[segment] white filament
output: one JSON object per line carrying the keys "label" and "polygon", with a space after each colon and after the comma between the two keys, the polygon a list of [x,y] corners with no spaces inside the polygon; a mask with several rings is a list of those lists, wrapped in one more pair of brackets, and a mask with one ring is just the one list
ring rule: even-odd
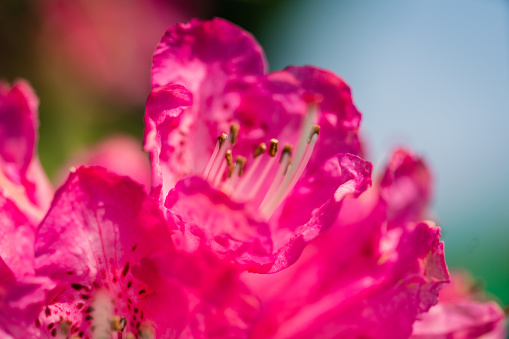
{"label": "white filament", "polygon": [[311,140],[307,147],[303,157],[302,161],[295,166],[292,170],[293,174],[291,175],[287,174],[283,180],[277,191],[268,202],[264,205],[262,204],[260,208],[262,214],[268,218],[269,218],[284,199],[290,192],[294,187],[302,174],[308,163],[313,152],[316,142],[318,136],[315,132],[311,138]]}

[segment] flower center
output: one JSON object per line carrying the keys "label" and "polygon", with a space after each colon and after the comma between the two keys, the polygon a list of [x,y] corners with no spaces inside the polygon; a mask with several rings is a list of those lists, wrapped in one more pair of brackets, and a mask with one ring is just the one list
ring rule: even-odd
{"label": "flower center", "polygon": [[[233,162],[233,151],[239,135],[240,126],[235,123],[231,125],[229,134],[223,133],[219,136],[214,150],[204,172],[203,177],[214,188],[222,191],[235,201],[253,204],[264,218],[269,219],[277,208],[294,187],[304,171],[311,157],[321,128],[315,124],[318,106],[312,102],[308,107],[308,111],[302,124],[295,149],[293,144],[286,144],[279,153],[279,140],[271,139],[268,148],[264,141],[254,150],[249,160],[245,156],[238,155]],[[280,157],[276,156],[281,153]]]}

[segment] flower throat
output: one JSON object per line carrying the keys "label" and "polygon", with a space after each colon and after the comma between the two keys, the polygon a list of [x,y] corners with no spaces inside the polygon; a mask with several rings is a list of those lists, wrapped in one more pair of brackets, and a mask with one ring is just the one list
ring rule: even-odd
{"label": "flower throat", "polygon": [[[306,115],[301,127],[300,134],[296,148],[290,144],[286,144],[280,152],[278,139],[271,139],[268,147],[264,141],[254,150],[251,161],[246,168],[247,161],[246,157],[239,155],[233,161],[233,153],[232,149],[237,143],[240,127],[236,122],[232,124],[228,136],[225,132],[219,136],[214,150],[202,176],[214,188],[222,191],[235,201],[248,202],[254,205],[265,219],[269,219],[273,213],[294,187],[304,171],[313,152],[320,130],[319,126],[313,124],[317,114],[317,108],[316,104],[310,104]],[[263,185],[269,180],[271,185]],[[275,171],[276,175],[268,176]],[[274,166],[278,170],[273,170]]]}

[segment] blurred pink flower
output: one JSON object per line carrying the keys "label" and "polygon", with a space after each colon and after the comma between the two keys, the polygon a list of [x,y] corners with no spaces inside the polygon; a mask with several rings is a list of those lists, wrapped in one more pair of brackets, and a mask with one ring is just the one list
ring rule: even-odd
{"label": "blurred pink flower", "polygon": [[84,79],[97,91],[130,103],[143,103],[150,88],[150,80],[148,76],[150,68],[150,59],[161,33],[171,24],[189,19],[193,12],[192,1],[187,2],[168,0],[77,0],[73,1],[57,0],[49,0],[39,3],[42,22],[41,38],[42,52],[55,60],[59,68],[63,65],[71,66],[75,79]]}
{"label": "blurred pink flower", "polygon": [[135,138],[127,135],[118,134],[107,137],[96,144],[82,150],[76,151],[61,169],[58,174],[59,182],[63,183],[68,175],[69,168],[81,165],[94,166],[100,166],[105,168],[114,173],[126,176],[141,184],[148,190],[151,186],[151,174],[150,163],[147,154],[143,151],[141,143]]}
{"label": "blurred pink flower", "polygon": [[236,26],[219,18],[208,21],[196,20],[169,28],[154,53],[152,73],[153,90],[148,99],[146,113],[145,149],[151,153],[154,191],[161,191],[160,201],[168,210],[167,217],[176,222],[175,237],[178,249],[192,251],[204,243],[222,256],[231,258],[248,270],[263,273],[276,272],[292,264],[299,256],[306,244],[331,225],[345,196],[361,194],[371,183],[371,164],[352,154],[359,154],[360,148],[357,133],[361,116],[353,104],[349,88],[344,81],[330,72],[312,67],[291,67],[279,72],[264,74],[266,63],[262,50],[253,37]]}

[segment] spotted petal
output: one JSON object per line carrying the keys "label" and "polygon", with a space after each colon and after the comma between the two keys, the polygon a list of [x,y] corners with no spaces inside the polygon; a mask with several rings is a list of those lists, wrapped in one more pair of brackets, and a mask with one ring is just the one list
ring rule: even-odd
{"label": "spotted petal", "polygon": [[[108,315],[102,316],[95,311],[97,304],[111,309],[110,317],[116,315],[126,318],[125,330],[137,333],[139,324],[149,320],[161,310],[157,309],[146,310],[142,309],[144,297],[152,293],[144,283],[133,277],[132,267],[154,252],[167,250],[173,248],[168,227],[158,207],[146,195],[142,187],[127,178],[114,175],[101,168],[86,168],[82,167],[70,174],[66,183],[57,192],[52,206],[37,232],[35,251],[36,274],[47,276],[61,283],[49,298],[48,305],[38,318],[41,331],[51,334],[61,331],[91,336],[91,326],[105,317],[109,323]],[[106,302],[102,301],[99,292],[109,295]],[[114,301],[113,305],[109,305],[110,300]]]}

